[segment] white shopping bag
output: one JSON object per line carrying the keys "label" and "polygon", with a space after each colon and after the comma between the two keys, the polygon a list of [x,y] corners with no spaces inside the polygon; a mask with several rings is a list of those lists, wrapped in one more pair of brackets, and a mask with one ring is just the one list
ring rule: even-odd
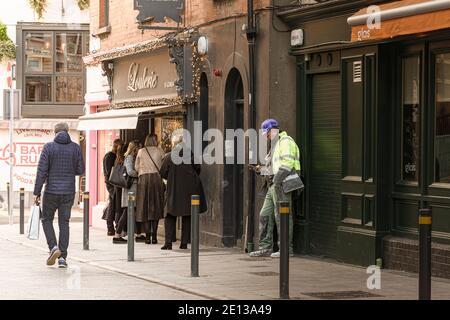
{"label": "white shopping bag", "polygon": [[40,219],[40,212],[41,210],[39,205],[33,205],[31,208],[31,213],[28,222],[28,231],[27,238],[31,240],[37,240],[39,239]]}

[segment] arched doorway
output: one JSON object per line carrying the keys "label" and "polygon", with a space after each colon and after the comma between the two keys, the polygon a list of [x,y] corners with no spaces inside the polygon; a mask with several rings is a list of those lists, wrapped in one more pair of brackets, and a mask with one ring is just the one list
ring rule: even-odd
{"label": "arched doorway", "polygon": [[[242,238],[243,232],[243,182],[244,164],[238,164],[237,149],[244,150],[243,141],[236,138],[234,140],[225,142],[225,152],[223,200],[223,244],[228,247],[233,246]],[[230,72],[226,81],[225,94],[224,126],[225,130],[224,135],[227,129],[244,129],[244,89],[241,75],[237,69],[233,68]]]}

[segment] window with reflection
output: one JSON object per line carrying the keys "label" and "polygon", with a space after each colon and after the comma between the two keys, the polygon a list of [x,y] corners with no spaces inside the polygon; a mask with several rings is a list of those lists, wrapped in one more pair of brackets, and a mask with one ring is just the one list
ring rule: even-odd
{"label": "window with reflection", "polygon": [[441,54],[437,54],[435,58],[435,115],[436,119],[435,128],[435,182],[446,183],[450,183],[450,53],[445,53]]}
{"label": "window with reflection", "polygon": [[74,34],[64,33],[57,33],[56,36],[56,73],[77,73],[82,72],[83,64],[82,58],[83,54],[83,38],[81,33]]}
{"label": "window with reflection", "polygon": [[420,90],[421,86],[420,77],[420,70],[421,60],[419,56],[411,56],[403,58],[402,66],[402,111],[402,181],[417,182],[419,177],[420,157]]}
{"label": "window with reflection", "polygon": [[26,32],[24,41],[25,61],[25,72],[42,73],[52,73],[53,69],[53,61],[52,56],[53,52],[52,37],[52,33]]}
{"label": "window with reflection", "polygon": [[73,76],[69,77],[65,77],[58,76],[56,79],[56,102],[67,102],[71,103],[76,102],[83,102],[82,78]]}
{"label": "window with reflection", "polygon": [[52,100],[51,97],[52,89],[51,91],[52,85],[51,87],[52,80],[51,76],[26,76],[25,79],[25,94],[27,102],[49,102]]}
{"label": "window with reflection", "polygon": [[23,31],[24,45],[24,63],[25,61],[23,80],[25,89],[24,96],[24,103],[33,104],[58,104],[62,103],[71,104],[82,104],[84,100],[84,67],[82,57],[88,53],[89,47],[89,37],[88,32],[82,31],[66,30],[68,31],[47,31],[43,32],[27,31]]}

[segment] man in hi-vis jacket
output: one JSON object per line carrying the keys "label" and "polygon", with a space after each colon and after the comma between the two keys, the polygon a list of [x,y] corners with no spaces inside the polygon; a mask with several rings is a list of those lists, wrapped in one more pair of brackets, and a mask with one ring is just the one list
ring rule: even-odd
{"label": "man in hi-vis jacket", "polygon": [[[268,183],[268,189],[263,206],[260,213],[260,235],[259,250],[250,253],[250,257],[270,256],[275,258],[279,257],[279,252],[273,252],[273,225],[275,222],[280,240],[280,216],[278,210],[278,201],[288,201],[292,209],[292,191],[297,190],[304,187],[298,174],[300,170],[300,154],[298,146],[293,139],[284,131],[280,131],[279,123],[273,119],[267,119],[262,124],[263,133],[271,142],[271,149],[270,153],[266,159],[267,165],[263,167],[257,166],[256,171],[266,176]],[[293,256],[293,222],[292,213],[289,216],[289,252]],[[296,185],[291,185],[293,181]]]}

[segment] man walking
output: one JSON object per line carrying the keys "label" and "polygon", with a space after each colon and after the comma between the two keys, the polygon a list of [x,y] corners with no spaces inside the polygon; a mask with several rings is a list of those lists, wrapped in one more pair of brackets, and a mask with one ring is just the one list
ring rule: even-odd
{"label": "man walking", "polygon": [[[297,176],[300,183],[302,182],[297,175],[300,170],[300,154],[298,146],[293,139],[284,131],[280,131],[278,122],[273,119],[268,119],[263,122],[262,127],[263,132],[270,141],[271,146],[271,150],[266,159],[267,166],[263,167],[257,167],[256,170],[267,177],[268,185],[268,189],[263,206],[260,213],[260,237],[259,250],[250,253],[251,257],[270,256],[275,258],[279,257],[279,252],[273,252],[273,225],[276,224],[278,236],[280,240],[280,216],[278,210],[278,201],[288,201],[292,209],[292,192],[286,192],[282,185],[288,180],[292,181],[296,179],[285,179]],[[293,222],[292,215],[289,215],[289,253],[293,256]],[[303,185],[298,185],[289,189],[300,189]]]}
{"label": "man walking", "polygon": [[[80,146],[72,141],[68,133],[69,127],[67,123],[58,123],[55,127],[55,136],[54,141],[44,145],[39,161],[34,191],[35,203],[39,204],[42,190],[44,183],[46,184],[42,201],[42,223],[50,253],[47,261],[47,265],[54,265],[58,258],[58,267],[63,268],[67,267],[66,259],[69,242],[69,222],[71,215],[71,209],[74,202],[75,194],[75,176],[84,174],[85,169]],[[58,211],[59,239],[58,244],[53,226],[53,221],[56,209]]]}

